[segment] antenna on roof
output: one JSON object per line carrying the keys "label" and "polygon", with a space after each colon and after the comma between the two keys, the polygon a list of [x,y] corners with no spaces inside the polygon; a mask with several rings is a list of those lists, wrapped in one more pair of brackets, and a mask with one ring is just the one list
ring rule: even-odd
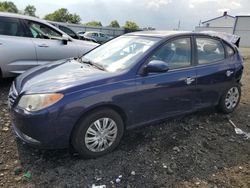
{"label": "antenna on roof", "polygon": [[179,19],[178,26],[177,28],[173,28],[174,31],[179,31],[180,30],[180,26],[181,26],[180,20]]}

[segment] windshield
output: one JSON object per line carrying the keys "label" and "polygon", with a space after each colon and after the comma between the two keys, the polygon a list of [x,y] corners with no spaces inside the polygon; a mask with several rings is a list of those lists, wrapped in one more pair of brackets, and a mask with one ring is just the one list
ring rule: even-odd
{"label": "windshield", "polygon": [[121,36],[107,43],[106,43],[90,52],[84,56],[82,57],[101,66],[106,70],[110,72],[115,72],[125,70],[134,65],[138,58],[157,42],[161,39],[155,38],[144,37],[138,36]]}

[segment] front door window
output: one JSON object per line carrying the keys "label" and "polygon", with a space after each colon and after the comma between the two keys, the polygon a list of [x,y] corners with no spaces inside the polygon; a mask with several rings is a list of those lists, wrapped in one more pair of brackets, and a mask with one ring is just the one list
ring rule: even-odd
{"label": "front door window", "polygon": [[57,39],[61,37],[61,33],[58,32],[52,28],[51,28],[48,26],[44,24],[39,23],[31,21],[28,21],[28,28],[31,33],[31,34],[33,38],[50,39]]}
{"label": "front door window", "polygon": [[175,69],[177,69],[191,66],[191,45],[190,38],[183,38],[179,39],[176,39],[169,42],[160,48],[150,59],[151,60],[160,60],[165,62],[168,63],[169,68],[170,70]]}

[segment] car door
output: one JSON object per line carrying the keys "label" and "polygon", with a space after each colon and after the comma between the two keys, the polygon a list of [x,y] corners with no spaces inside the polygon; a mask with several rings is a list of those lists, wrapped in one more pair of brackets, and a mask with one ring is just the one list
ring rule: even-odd
{"label": "car door", "polygon": [[62,33],[59,32],[53,28],[41,23],[29,20],[27,20],[26,25],[30,34],[35,45],[37,56],[37,60],[39,65],[46,63],[49,61],[57,60],[71,57],[75,57],[79,56],[77,46],[71,41],[70,40],[65,44],[62,39]]}
{"label": "car door", "polygon": [[93,38],[98,42],[100,42],[100,38],[98,33],[92,33],[91,36]]}
{"label": "car door", "polygon": [[102,42],[106,42],[107,40],[107,38],[105,34],[101,33],[99,33],[100,37],[100,41]]}
{"label": "car door", "polygon": [[196,65],[197,75],[197,93],[196,104],[197,108],[201,108],[209,106],[218,104],[221,94],[230,84],[232,84],[235,71],[235,67],[234,62],[230,60],[225,51],[223,44],[221,40],[216,38],[201,36],[197,36],[195,40],[196,52],[197,56],[196,60],[197,66]]}
{"label": "car door", "polygon": [[13,73],[21,73],[30,68],[37,65],[35,47],[31,39],[26,37],[24,30],[24,28],[22,24],[18,18],[2,17],[0,17],[0,67],[2,71],[3,75],[3,77],[13,76]]}
{"label": "car door", "polygon": [[138,75],[136,79],[137,87],[137,96],[135,101],[136,109],[134,113],[136,118],[134,119],[135,123],[142,122],[147,122],[167,117],[185,112],[192,111],[195,96],[196,78],[196,73],[192,65],[192,46],[191,37],[182,37],[184,38],[179,38],[169,41],[154,53],[147,61],[148,63],[152,60],[159,60],[163,61],[167,63],[169,67],[169,71],[162,73],[150,73],[146,75]]}

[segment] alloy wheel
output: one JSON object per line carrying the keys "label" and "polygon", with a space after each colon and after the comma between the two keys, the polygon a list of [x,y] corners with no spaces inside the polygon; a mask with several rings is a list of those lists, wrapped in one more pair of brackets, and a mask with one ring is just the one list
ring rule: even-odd
{"label": "alloy wheel", "polygon": [[239,99],[239,91],[237,87],[233,87],[230,89],[229,90],[226,95],[225,102],[225,104],[226,108],[230,110],[236,107],[237,104]]}
{"label": "alloy wheel", "polygon": [[93,152],[100,152],[105,150],[109,148],[114,142],[116,140],[118,129],[116,124],[115,121],[110,118],[104,117],[106,118],[102,118],[98,119],[91,124],[87,130],[85,136],[85,144],[88,149]]}

